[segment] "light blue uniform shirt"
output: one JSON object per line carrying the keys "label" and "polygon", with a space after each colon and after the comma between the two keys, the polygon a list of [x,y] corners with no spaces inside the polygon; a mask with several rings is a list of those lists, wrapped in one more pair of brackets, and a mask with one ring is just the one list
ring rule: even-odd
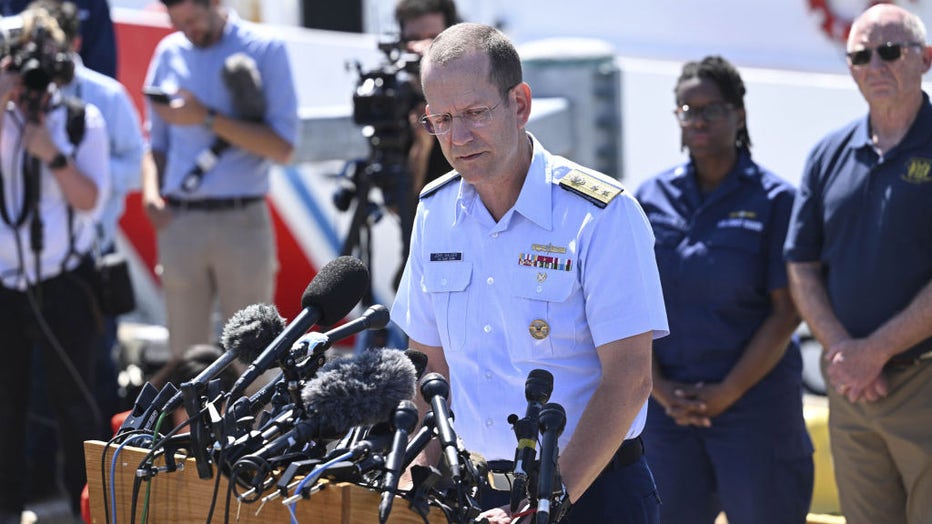
{"label": "light blue uniform shirt", "polygon": [[[515,205],[496,224],[471,185],[461,180],[449,183],[420,201],[412,234],[410,254],[392,310],[392,320],[414,340],[432,346],[442,346],[450,371],[451,393],[456,429],[467,449],[480,452],[488,459],[513,459],[517,441],[506,417],[512,413],[523,416],[527,405],[523,390],[528,373],[538,367],[554,374],[554,388],[550,401],[563,405],[568,419],[559,446],[565,447],[602,375],[595,347],[648,331],[658,338],[668,333],[650,226],[636,201],[624,191],[602,208],[558,186],[559,180],[576,168],[616,188],[619,182],[548,153],[532,136],[534,152],[528,175]],[[646,414],[645,403],[625,438],[637,437],[643,427]],[[536,321],[545,321],[550,333],[544,338],[532,337],[530,327]],[[543,257],[550,257],[548,267],[534,267]]]}
{"label": "light blue uniform shirt", "polygon": [[141,130],[140,121],[135,108],[121,83],[107,76],[87,68],[80,63],[80,58],[75,55],[75,80],[60,89],[66,95],[78,98],[97,107],[106,123],[110,154],[109,162],[111,181],[110,189],[100,214],[99,220],[102,230],[101,248],[106,248],[113,244],[119,220],[124,210],[126,194],[140,187],[140,167],[145,145]]}
{"label": "light blue uniform shirt", "polygon": [[[227,57],[241,51],[256,60],[267,102],[265,122],[272,130],[289,143],[295,144],[298,130],[297,99],[286,49],[282,42],[263,33],[263,28],[241,20],[230,10],[220,40],[207,48],[196,48],[180,31],[168,35],[157,46],[146,77],[146,85],[158,86],[169,94],[181,89],[187,89],[204,104],[221,114],[235,116],[232,99],[222,79],[222,68]],[[181,182],[194,166],[198,156],[212,145],[216,135],[201,125],[170,126],[149,110],[151,150],[167,154],[162,193],[185,199],[222,198],[258,196],[268,193],[270,160],[235,147],[230,148],[221,154],[216,165],[205,173],[199,188],[189,194],[181,189]]]}

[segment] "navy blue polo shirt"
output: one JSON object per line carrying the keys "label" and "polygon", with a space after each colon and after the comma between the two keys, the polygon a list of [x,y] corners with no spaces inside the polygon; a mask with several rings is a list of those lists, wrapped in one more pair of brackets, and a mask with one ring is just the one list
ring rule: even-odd
{"label": "navy blue polo shirt", "polygon": [[[828,295],[836,316],[853,337],[865,337],[907,306],[922,288],[932,280],[932,107],[925,93],[924,100],[917,118],[901,142],[881,158],[871,144],[869,118],[864,117],[829,135],[816,145],[808,157],[785,246],[786,259],[795,262],[822,262]],[[913,356],[932,349],[932,337],[905,352],[903,356]]]}
{"label": "navy blue polo shirt", "polygon": [[[714,191],[704,197],[700,191],[692,163],[687,163],[653,177],[640,186],[636,194],[655,232],[655,247],[671,334],[654,342],[655,356],[666,378],[687,382],[718,382],[724,378],[744,352],[749,341],[772,310],[770,291],[788,286],[782,250],[794,196],[794,188],[774,174],[757,166],[747,152],[741,151],[733,169]],[[799,373],[801,365],[798,351],[789,351],[775,370],[757,387],[767,389],[762,384]]]}

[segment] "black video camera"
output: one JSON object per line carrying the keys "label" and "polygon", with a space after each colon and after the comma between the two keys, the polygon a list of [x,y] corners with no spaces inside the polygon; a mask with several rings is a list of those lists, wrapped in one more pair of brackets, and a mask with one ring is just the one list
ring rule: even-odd
{"label": "black video camera", "polygon": [[353,174],[345,177],[353,179],[335,192],[333,199],[336,207],[345,212],[362,184],[371,185],[380,188],[385,206],[394,207],[410,193],[410,179],[408,175],[407,154],[413,135],[407,115],[425,100],[415,85],[419,71],[420,55],[405,52],[399,40],[381,41],[377,47],[385,54],[386,61],[371,71],[363,71],[359,61],[355,63],[359,79],[353,94],[353,121],[364,128],[362,132],[371,147],[368,159],[351,167]]}
{"label": "black video camera", "polygon": [[42,99],[52,82],[70,83],[74,76],[74,64],[69,51],[64,43],[56,40],[52,34],[53,27],[48,26],[54,19],[37,17],[28,35],[24,33],[23,17],[18,16],[0,18],[0,50],[3,56],[11,56],[7,70],[19,73],[24,89],[22,95],[31,119],[36,120],[41,108]]}
{"label": "black video camera", "polygon": [[420,56],[414,53],[403,52],[400,41],[379,42],[379,49],[385,54],[387,61],[374,70],[363,72],[358,61],[356,64],[359,80],[353,95],[353,117],[356,124],[374,127],[376,131],[406,129],[408,125],[408,114],[423,98],[414,87],[413,82],[419,72]]}

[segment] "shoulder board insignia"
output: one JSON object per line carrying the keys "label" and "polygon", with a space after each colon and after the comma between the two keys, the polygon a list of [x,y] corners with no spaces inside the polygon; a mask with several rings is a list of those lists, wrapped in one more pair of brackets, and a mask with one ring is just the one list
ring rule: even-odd
{"label": "shoulder board insignia", "polygon": [[595,177],[580,170],[572,170],[559,180],[559,184],[562,188],[583,197],[598,207],[603,208],[624,190],[623,189]]}
{"label": "shoulder board insignia", "polygon": [[451,182],[459,179],[460,175],[457,171],[453,170],[427,184],[420,192],[419,197],[421,199],[425,198],[438,190],[442,187]]}

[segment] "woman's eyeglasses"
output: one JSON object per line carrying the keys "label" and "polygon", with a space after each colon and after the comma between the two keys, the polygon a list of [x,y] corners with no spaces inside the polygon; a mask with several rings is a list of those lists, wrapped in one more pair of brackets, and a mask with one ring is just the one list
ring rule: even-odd
{"label": "woman's eyeglasses", "polygon": [[905,50],[912,47],[921,48],[925,47],[924,44],[917,42],[901,42],[897,43],[891,42],[887,42],[874,48],[866,48],[848,52],[846,54],[849,63],[853,66],[862,66],[870,63],[874,50],[884,62],[893,62],[899,60],[903,57]]}
{"label": "woman's eyeglasses", "polygon": [[700,118],[708,123],[716,122],[722,120],[728,113],[733,108],[732,104],[724,102],[713,102],[701,107],[695,107],[685,104],[675,109],[674,112],[681,126],[686,126],[695,122]]}

